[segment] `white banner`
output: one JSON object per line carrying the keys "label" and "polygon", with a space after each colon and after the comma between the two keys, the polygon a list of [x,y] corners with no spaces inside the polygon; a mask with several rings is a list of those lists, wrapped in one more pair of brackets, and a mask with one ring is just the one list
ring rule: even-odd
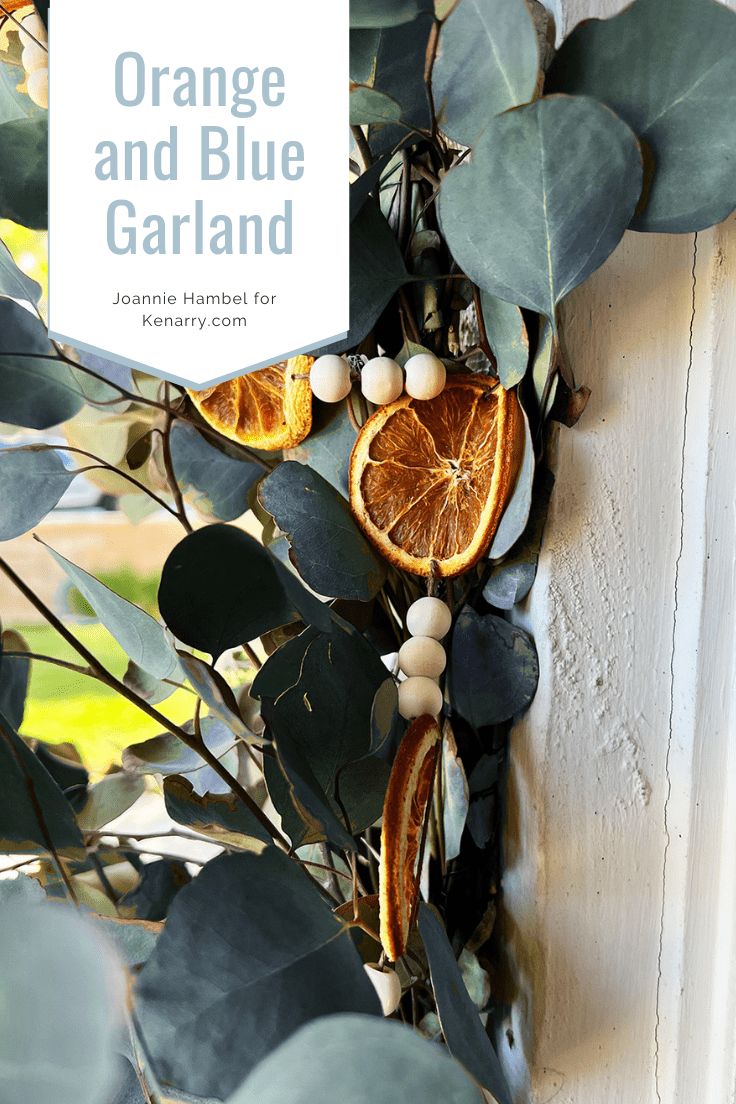
{"label": "white banner", "polygon": [[318,6],[295,0],[222,0],[207,6],[193,0],[109,0],[98,6],[83,0],[54,0],[50,28],[50,332],[55,338],[179,382],[202,387],[343,337],[349,326],[348,101],[348,0],[321,0]]}

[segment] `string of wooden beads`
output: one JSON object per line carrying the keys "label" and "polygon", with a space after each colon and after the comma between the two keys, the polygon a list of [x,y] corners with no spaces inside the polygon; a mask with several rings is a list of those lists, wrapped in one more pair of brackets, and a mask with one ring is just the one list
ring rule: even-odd
{"label": "string of wooden beads", "polygon": [[398,685],[399,711],[404,719],[411,720],[424,714],[436,716],[442,711],[443,695],[438,681],[446,666],[446,652],[440,642],[449,631],[451,624],[451,613],[446,603],[436,597],[423,597],[414,602],[408,609],[406,623],[410,638],[402,646],[399,652],[399,668],[407,677]]}
{"label": "string of wooden beads", "polygon": [[26,74],[26,88],[31,101],[43,108],[48,109],[48,63],[47,34],[46,29],[39,15],[35,12],[28,15],[21,21],[20,38],[23,47],[21,61]]}
{"label": "string of wooden beads", "polygon": [[[376,406],[385,405],[398,399],[405,389],[410,397],[423,401],[435,398],[443,391],[446,381],[446,370],[442,361],[432,353],[424,352],[413,355],[407,360],[404,369],[392,358],[380,356],[367,360],[360,372],[361,391],[365,398]],[[310,382],[312,392],[318,400],[328,403],[336,403],[347,397],[351,389],[351,369],[346,357],[328,354],[318,358],[311,367]]]}

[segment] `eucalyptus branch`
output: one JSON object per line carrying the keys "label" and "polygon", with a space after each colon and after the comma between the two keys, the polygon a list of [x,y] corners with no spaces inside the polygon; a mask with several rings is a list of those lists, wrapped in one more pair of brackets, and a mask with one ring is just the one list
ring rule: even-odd
{"label": "eucalyptus branch", "polygon": [[134,705],[165,730],[179,739],[206,762],[250,811],[279,847],[288,852],[290,848],[288,841],[264,813],[246,790],[204,743],[176,724],[143,699],[109,671],[74,635],[54,613],[16,573],[4,559],[0,558],[0,570],[16,587],[70,646],[77,652],[108,686]]}
{"label": "eucalyptus branch", "polygon": [[351,131],[362,160],[366,171],[373,163],[373,157],[362,127],[355,125],[351,125]]}
{"label": "eucalyptus branch", "polygon": [[161,434],[163,447],[162,451],[165,470],[170,491],[174,500],[176,515],[187,533],[192,533],[193,529],[188,519],[182,493],[175,473],[171,451],[170,437],[174,418],[174,414],[170,405],[170,391],[168,381],[165,385],[166,418],[164,428]]}

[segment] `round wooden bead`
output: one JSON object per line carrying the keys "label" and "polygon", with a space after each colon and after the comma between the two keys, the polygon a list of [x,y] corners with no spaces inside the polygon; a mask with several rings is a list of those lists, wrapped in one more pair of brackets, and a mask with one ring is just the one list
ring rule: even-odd
{"label": "round wooden bead", "polygon": [[20,42],[23,47],[33,44],[37,41],[41,43],[47,43],[47,31],[41,18],[36,11],[22,18],[19,33]]}
{"label": "round wooden bead", "polygon": [[364,968],[379,998],[384,1016],[390,1016],[395,1012],[401,1000],[402,992],[400,980],[396,972],[388,967],[381,967],[376,963],[365,963]]}
{"label": "round wooden bead", "polygon": [[441,640],[449,631],[451,624],[451,613],[446,603],[439,599],[431,597],[422,597],[413,603],[408,609],[406,623],[408,631],[412,636],[421,637],[430,637],[436,640]]}
{"label": "round wooden bead", "polygon": [[376,405],[384,405],[395,401],[402,394],[404,386],[404,379],[402,369],[394,359],[381,356],[372,359],[365,364],[361,372],[361,389],[365,398]]}
{"label": "round wooden bead", "polygon": [[405,365],[406,381],[406,392],[413,398],[419,400],[429,400],[437,397],[445,387],[446,379],[446,369],[441,360],[431,353],[420,353],[409,358]]}
{"label": "round wooden bead", "polygon": [[37,69],[27,74],[26,85],[30,99],[38,106],[45,109],[48,109],[48,68],[43,69]]}
{"label": "round wooden bead", "polygon": [[440,642],[432,637],[424,636],[415,636],[406,641],[402,646],[399,652],[399,666],[402,672],[408,676],[422,676],[437,680],[442,674],[446,665],[446,655],[445,650]]}
{"label": "round wooden bead", "polygon": [[436,716],[442,711],[443,697],[442,692],[437,682],[427,677],[421,676],[411,676],[399,684],[398,691],[398,705],[401,716],[408,721],[425,714]]}
{"label": "round wooden bead", "polygon": [[318,399],[326,403],[336,403],[347,397],[351,390],[350,368],[345,358],[335,355],[324,355],[316,360],[310,369],[310,384],[313,395]]}
{"label": "round wooden bead", "polygon": [[39,44],[29,39],[28,44],[23,48],[21,61],[24,69],[28,74],[40,69],[48,69],[48,51]]}

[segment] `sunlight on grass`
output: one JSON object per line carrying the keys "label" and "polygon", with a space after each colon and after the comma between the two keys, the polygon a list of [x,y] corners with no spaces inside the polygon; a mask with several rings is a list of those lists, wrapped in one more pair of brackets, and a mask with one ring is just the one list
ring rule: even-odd
{"label": "sunlight on grass", "polygon": [[[22,732],[25,737],[32,737],[51,743],[69,742],[76,747],[86,766],[95,774],[104,772],[111,763],[119,763],[122,748],[158,734],[161,728],[136,707],[96,680],[41,661],[34,661]],[[107,631],[98,624],[74,626],[73,631],[80,641],[116,676],[122,677],[128,664],[125,655]],[[79,663],[79,657],[49,626],[35,625],[17,628],[31,651]],[[178,724],[191,718],[194,698],[188,691],[178,691],[156,708]]]}

